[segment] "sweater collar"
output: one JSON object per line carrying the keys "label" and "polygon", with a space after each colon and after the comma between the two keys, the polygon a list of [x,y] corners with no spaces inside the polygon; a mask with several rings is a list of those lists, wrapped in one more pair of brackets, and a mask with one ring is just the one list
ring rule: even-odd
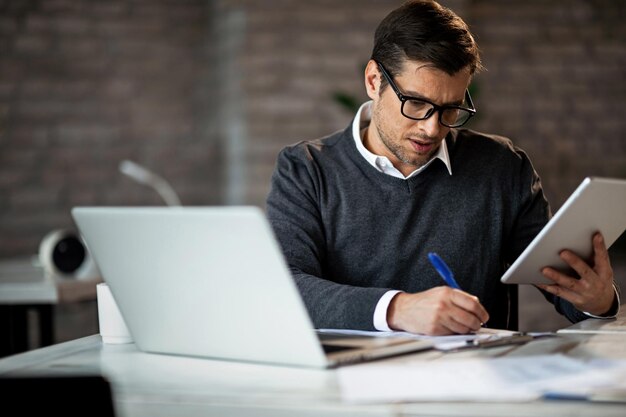
{"label": "sweater collar", "polygon": [[374,154],[367,149],[363,144],[363,131],[369,124],[371,120],[371,113],[372,101],[368,101],[361,105],[352,123],[352,134],[357,149],[363,158],[371,165],[380,172],[397,178],[408,179],[420,173],[436,159],[440,159],[445,165],[450,175],[452,175],[452,170],[447,145],[445,140],[442,141],[436,153],[431,160],[405,177],[400,171],[395,168],[387,157]]}

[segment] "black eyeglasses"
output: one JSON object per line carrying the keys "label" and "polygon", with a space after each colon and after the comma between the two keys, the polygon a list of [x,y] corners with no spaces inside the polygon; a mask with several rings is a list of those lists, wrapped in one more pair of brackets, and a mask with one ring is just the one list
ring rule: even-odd
{"label": "black eyeglasses", "polygon": [[402,115],[410,119],[417,120],[425,120],[432,116],[435,112],[439,113],[438,122],[444,126],[454,128],[464,125],[476,112],[475,108],[468,90],[465,91],[465,102],[470,106],[469,108],[453,105],[448,105],[440,106],[422,98],[413,97],[402,94],[390,75],[381,63],[377,62],[378,67],[383,75],[394,91],[401,102],[401,111]]}

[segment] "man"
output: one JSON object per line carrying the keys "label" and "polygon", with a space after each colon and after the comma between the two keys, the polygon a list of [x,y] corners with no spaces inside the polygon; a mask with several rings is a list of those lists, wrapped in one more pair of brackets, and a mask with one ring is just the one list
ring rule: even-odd
{"label": "man", "polygon": [[[351,125],[345,130],[317,140],[298,143],[283,150],[279,156],[267,202],[267,212],[315,327],[394,330],[436,335],[473,332],[485,324],[503,329],[517,326],[509,322],[511,298],[507,287],[498,279],[547,222],[551,214],[539,178],[526,154],[505,138],[459,128],[476,112],[467,89],[474,73],[481,68],[478,48],[466,24],[450,10],[430,1],[410,1],[390,13],[377,28],[372,56],[365,70],[365,88],[371,100],[361,107]],[[543,272],[554,284],[540,286],[555,308],[573,322],[593,316],[615,316],[619,305],[607,251],[600,234],[593,238],[595,255],[592,266],[567,250],[561,255],[580,276],[572,278],[547,267]],[[447,288],[427,259],[428,252],[436,252],[449,264],[462,290]]]}

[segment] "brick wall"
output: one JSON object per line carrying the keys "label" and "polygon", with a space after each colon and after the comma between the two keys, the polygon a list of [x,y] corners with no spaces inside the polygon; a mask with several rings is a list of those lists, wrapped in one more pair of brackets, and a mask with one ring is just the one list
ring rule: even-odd
{"label": "brick wall", "polygon": [[[361,73],[370,54],[374,28],[399,1],[363,0],[278,0],[270,2],[258,0],[97,0],[0,0],[0,257],[32,254],[46,231],[70,225],[69,208],[81,204],[162,204],[158,196],[117,173],[117,162],[128,157],[166,176],[186,204],[250,203],[263,206],[276,154],[284,145],[344,128],[353,116],[335,97],[339,94],[359,102],[366,100]],[[508,136],[530,154],[555,210],[586,175],[626,177],[626,123],[621,106],[626,100],[626,2],[606,0],[537,1],[444,0],[469,23],[478,38],[487,70],[476,78],[474,99],[480,114],[469,127]]]}
{"label": "brick wall", "polygon": [[474,29],[480,43],[488,71],[476,78],[477,96],[475,101],[482,114],[475,124],[476,128],[500,133],[508,136],[529,153],[543,180],[549,200],[557,209],[586,175],[626,177],[626,123],[623,117],[622,104],[626,98],[626,60],[626,1],[552,1],[501,2],[475,1],[469,9],[468,21]]}
{"label": "brick wall", "polygon": [[71,227],[70,208],[76,205],[112,205],[163,204],[158,194],[118,173],[118,163],[124,159],[132,159],[161,174],[170,181],[186,204],[210,204],[221,200],[219,141],[212,125],[214,80],[211,72],[212,14],[207,2],[195,0],[173,1],[4,0],[0,2],[0,257],[33,254],[44,234],[57,227]]}
{"label": "brick wall", "polygon": [[341,106],[333,97],[340,93],[361,102],[366,100],[362,75],[372,48],[373,33],[378,23],[397,2],[381,1],[347,1],[338,2],[328,1],[284,1],[269,9],[264,1],[242,1],[239,6],[245,10],[248,34],[243,61],[245,72],[246,109],[249,135],[248,146],[257,157],[250,161],[250,185],[249,200],[262,205],[268,190],[268,183],[278,151],[285,145],[301,140],[315,138],[344,128],[354,115],[351,111]]}

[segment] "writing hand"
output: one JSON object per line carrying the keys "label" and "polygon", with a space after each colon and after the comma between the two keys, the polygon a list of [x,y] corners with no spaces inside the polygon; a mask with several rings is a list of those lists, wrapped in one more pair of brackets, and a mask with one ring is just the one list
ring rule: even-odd
{"label": "writing hand", "polygon": [[607,249],[602,235],[598,231],[592,239],[594,253],[593,258],[593,266],[591,266],[572,251],[564,250],[560,253],[560,257],[579,275],[579,279],[569,276],[550,267],[542,268],[542,274],[555,284],[536,285],[540,288],[552,294],[571,302],[578,309],[599,316],[606,314],[612,307],[615,295],[613,284],[613,274]]}
{"label": "writing hand", "polygon": [[399,293],[392,299],[387,312],[387,319],[389,326],[393,329],[429,335],[463,334],[478,330],[489,318],[487,311],[479,302],[478,298],[460,290],[443,286],[417,293]]}

